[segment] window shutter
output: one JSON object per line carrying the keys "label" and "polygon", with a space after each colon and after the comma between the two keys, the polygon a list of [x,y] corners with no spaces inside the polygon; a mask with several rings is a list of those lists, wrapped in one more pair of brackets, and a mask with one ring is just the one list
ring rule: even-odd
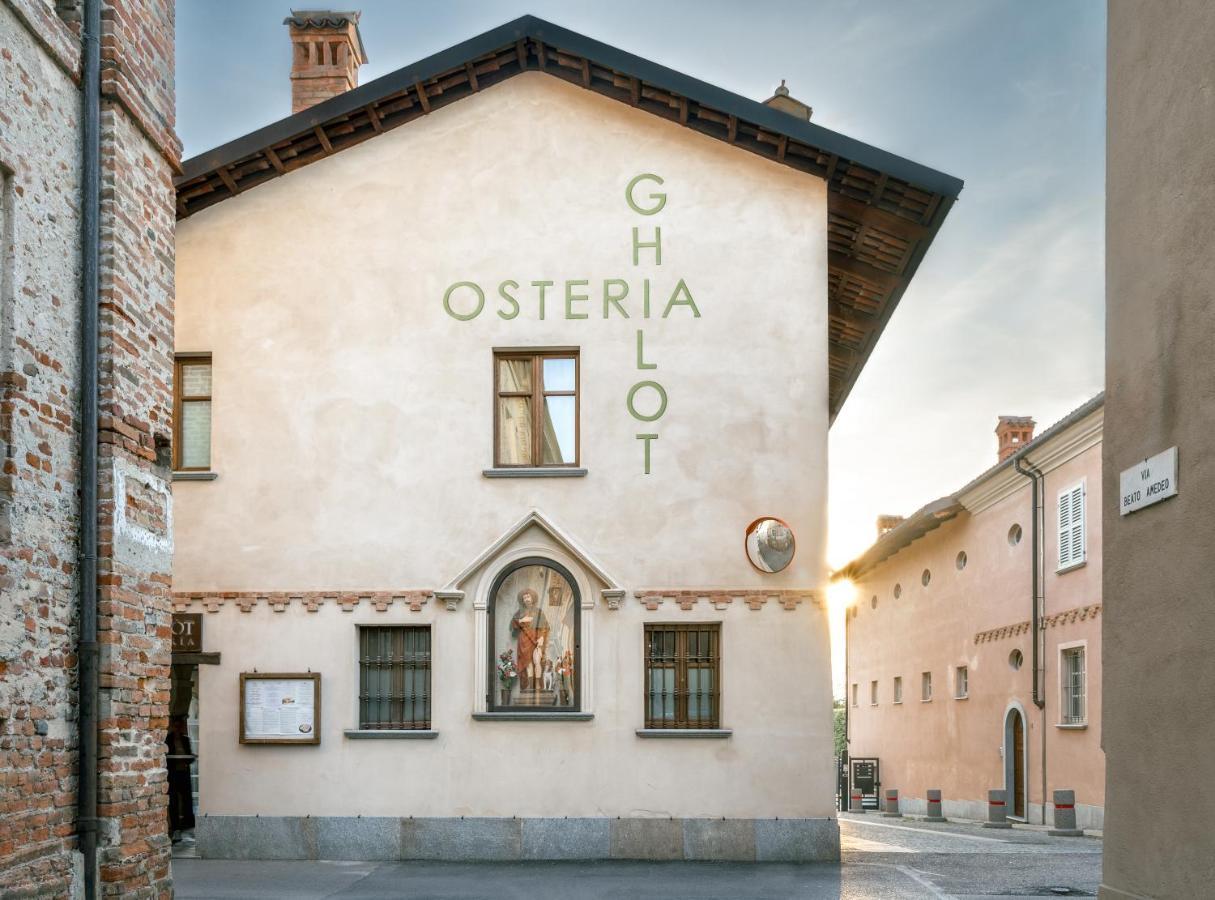
{"label": "window shutter", "polygon": [[1083,562],[1086,560],[1084,483],[1082,483],[1060,493],[1058,499],[1058,521],[1059,569]]}
{"label": "window shutter", "polygon": [[1071,537],[1072,561],[1077,563],[1085,561],[1086,553],[1084,485],[1082,484],[1075,487],[1071,493]]}
{"label": "window shutter", "polygon": [[1058,567],[1063,568],[1070,564],[1071,557],[1071,514],[1070,491],[1063,491],[1058,498]]}

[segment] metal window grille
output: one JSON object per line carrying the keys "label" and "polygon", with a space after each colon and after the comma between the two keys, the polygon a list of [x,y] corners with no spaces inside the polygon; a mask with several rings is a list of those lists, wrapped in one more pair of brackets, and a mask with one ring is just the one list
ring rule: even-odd
{"label": "metal window grille", "polygon": [[701,623],[684,625],[645,625],[645,642],[646,728],[720,728],[720,623]]}
{"label": "metal window grille", "polygon": [[958,698],[966,698],[968,695],[968,667],[961,666],[956,669],[956,683],[955,687],[956,691],[955,696]]}
{"label": "metal window grille", "polygon": [[431,635],[428,626],[360,627],[360,705],[359,728],[365,730],[402,730],[429,729],[431,725]]}
{"label": "metal window grille", "polygon": [[1064,683],[1063,688],[1063,719],[1066,724],[1076,724],[1085,722],[1085,653],[1083,647],[1064,649],[1063,654],[1064,665],[1063,670]]}

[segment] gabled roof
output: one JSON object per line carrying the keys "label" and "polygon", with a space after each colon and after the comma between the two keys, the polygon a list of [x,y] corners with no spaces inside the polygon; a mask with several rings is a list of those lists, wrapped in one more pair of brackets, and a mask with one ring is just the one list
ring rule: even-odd
{"label": "gabled roof", "polygon": [[[1069,413],[1026,444],[1016,453],[999,462],[952,494],[938,499],[926,505],[885,533],[862,554],[832,574],[832,580],[850,579],[856,580],[928,533],[966,510],[975,511],[970,498],[978,489],[1013,469],[1017,459],[1023,459],[1034,465],[1041,465],[1038,455],[1048,455],[1052,442],[1070,428],[1104,407],[1103,391]],[[1063,452],[1075,452],[1075,445],[1062,448]]]}
{"label": "gabled roof", "polygon": [[829,302],[829,411],[833,421],[961,188],[963,181],[529,15],[524,16],[186,161],[176,182],[179,219],[427,114],[524,71],[541,71],[827,181],[828,188]]}

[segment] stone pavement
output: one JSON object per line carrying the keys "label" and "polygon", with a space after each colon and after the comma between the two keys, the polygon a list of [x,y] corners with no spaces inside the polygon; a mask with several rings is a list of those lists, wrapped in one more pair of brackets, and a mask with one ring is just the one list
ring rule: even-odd
{"label": "stone pavement", "polygon": [[1039,831],[1017,829],[993,834],[967,824],[937,824],[847,815],[841,818],[843,864],[585,862],[479,863],[250,861],[175,859],[173,865],[178,900],[225,900],[229,898],[405,898],[531,900],[578,898],[674,900],[678,898],[837,898],[841,900],[899,900],[1053,896],[1094,896],[1100,879],[1101,841],[1091,838],[1051,838]]}

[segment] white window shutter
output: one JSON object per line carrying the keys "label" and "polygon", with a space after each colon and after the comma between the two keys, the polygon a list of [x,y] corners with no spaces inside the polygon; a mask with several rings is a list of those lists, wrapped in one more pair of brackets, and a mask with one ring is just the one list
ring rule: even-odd
{"label": "white window shutter", "polygon": [[1085,561],[1086,556],[1085,513],[1085,504],[1084,487],[1083,483],[1074,488],[1071,493],[1071,539],[1072,561],[1076,563]]}
{"label": "white window shutter", "polygon": [[1060,493],[1058,497],[1058,523],[1059,569],[1084,562],[1086,558],[1085,521],[1085,499],[1084,484],[1080,483]]}
{"label": "white window shutter", "polygon": [[1070,491],[1064,491],[1058,495],[1058,567],[1063,568],[1070,564],[1071,558],[1071,514]]}

